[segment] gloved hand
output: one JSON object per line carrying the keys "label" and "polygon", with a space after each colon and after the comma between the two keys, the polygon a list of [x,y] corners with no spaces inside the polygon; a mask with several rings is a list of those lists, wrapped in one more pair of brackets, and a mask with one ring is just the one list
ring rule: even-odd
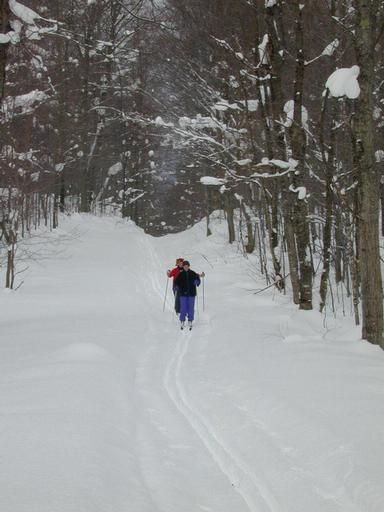
{"label": "gloved hand", "polygon": [[203,271],[200,275],[200,277],[204,278],[205,277],[205,273]]}
{"label": "gloved hand", "polygon": [[168,277],[170,277],[171,273],[170,269],[169,271],[168,269],[167,272],[166,271]]}

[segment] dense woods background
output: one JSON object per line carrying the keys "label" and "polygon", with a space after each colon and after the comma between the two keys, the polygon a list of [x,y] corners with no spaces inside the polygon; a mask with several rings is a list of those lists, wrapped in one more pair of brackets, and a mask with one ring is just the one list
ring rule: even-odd
{"label": "dense woods background", "polygon": [[[13,288],[18,243],[41,225],[58,227],[59,212],[115,213],[130,218],[151,234],[159,235],[184,229],[206,216],[209,237],[209,213],[220,209],[228,225],[228,242],[237,243],[245,255],[255,252],[268,285],[276,286],[281,293],[289,293],[300,309],[337,310],[337,303],[361,325],[363,337],[384,347],[379,219],[384,217],[382,173],[384,160],[384,3],[380,0],[87,0],[23,0],[0,0],[0,97],[1,103],[0,182],[0,228],[2,260],[7,269],[6,286]],[[326,88],[327,79],[339,68],[345,68],[353,90]],[[361,91],[356,93],[356,77]]]}

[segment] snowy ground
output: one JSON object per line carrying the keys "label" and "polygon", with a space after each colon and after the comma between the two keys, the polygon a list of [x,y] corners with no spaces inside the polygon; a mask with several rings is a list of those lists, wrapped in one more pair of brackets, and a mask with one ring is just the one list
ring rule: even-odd
{"label": "snowy ground", "polygon": [[[251,280],[255,265],[225,244],[221,232],[206,240],[203,224],[181,234],[155,239],[123,221],[75,216],[62,222],[61,233],[82,232],[81,238],[63,243],[60,254],[31,265],[18,292],[0,292],[0,511],[11,512],[382,512],[384,508],[382,477],[384,466],[384,352],[359,340],[351,319],[325,324],[318,313],[301,313],[271,289],[255,296],[246,289],[264,286]],[[171,310],[171,293],[165,314],[162,310],[166,271],[178,255],[189,258],[195,271],[206,270],[204,313],[200,294],[198,318],[193,332],[181,332]]]}

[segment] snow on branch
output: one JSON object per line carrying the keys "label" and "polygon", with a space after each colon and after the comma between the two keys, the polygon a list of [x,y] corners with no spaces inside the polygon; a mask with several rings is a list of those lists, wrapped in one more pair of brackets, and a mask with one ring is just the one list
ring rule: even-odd
{"label": "snow on branch", "polygon": [[265,34],[262,41],[258,47],[259,55],[260,63],[259,61],[259,66],[262,65],[266,65],[269,63],[268,54],[267,47],[268,49],[269,38],[268,34]]}
{"label": "snow on branch", "polygon": [[179,126],[184,130],[189,128],[196,130],[213,129],[224,128],[222,124],[219,121],[212,117],[202,116],[201,114],[197,114],[195,118],[191,118],[184,116],[179,118]]}
{"label": "snow on branch", "polygon": [[226,180],[225,179],[221,179],[210,176],[203,176],[205,177],[201,177],[200,180],[201,184],[208,186],[221,186],[225,184],[226,182]]}
{"label": "snow on branch", "polygon": [[328,89],[331,96],[337,98],[345,96],[350,99],[356,99],[360,94],[360,87],[357,79],[359,75],[360,71],[359,66],[355,65],[350,68],[342,68],[338,69],[332,73],[325,84],[325,88]]}
{"label": "snow on branch", "polygon": [[303,186],[295,188],[293,185],[290,185],[289,190],[294,193],[297,193],[298,195],[298,199],[300,200],[304,200],[307,196],[307,194],[306,187]]}
{"label": "snow on branch", "polygon": [[[10,20],[10,23],[12,30],[7,33],[0,34],[0,43],[5,44],[10,43],[15,44],[20,42],[23,27],[25,27],[25,37],[29,40],[40,40],[45,33],[49,33],[56,32],[59,24],[56,20],[48,19],[43,18],[36,12],[30,8],[20,3],[16,0],[9,0],[9,4],[10,10],[15,17],[15,19]],[[42,27],[35,24],[37,21],[50,23],[48,27]]]}
{"label": "snow on branch", "polygon": [[37,106],[49,98],[49,97],[45,92],[38,90],[34,90],[26,94],[20,95],[14,97],[10,96],[4,98],[1,107],[1,112],[4,116],[4,120],[8,120],[15,114],[26,114],[31,112],[33,108]]}
{"label": "snow on branch", "polygon": [[226,100],[222,99],[214,104],[213,109],[219,112],[225,112],[229,110],[238,111],[248,110],[248,112],[257,112],[259,104],[259,100],[255,99],[241,100],[237,100],[233,103],[230,103]]}
{"label": "snow on branch", "polygon": [[[285,161],[277,159],[273,159],[263,158],[262,161],[255,166],[259,170],[250,177],[255,179],[264,178],[274,178],[281,177],[291,172],[295,171],[298,164],[297,160],[291,158],[289,161]],[[273,173],[267,172],[261,173],[260,170],[266,170],[271,171],[271,169],[274,169]]]}
{"label": "snow on branch", "polygon": [[113,176],[119,173],[123,168],[123,166],[121,162],[117,162],[109,168],[108,172],[108,176]]}
{"label": "snow on branch", "polygon": [[40,15],[28,7],[27,7],[20,3],[15,0],[9,0],[9,6],[12,13],[18,18],[26,24],[31,25],[35,25],[35,20],[40,19]]}
{"label": "snow on branch", "polygon": [[306,61],[305,63],[306,67],[307,65],[311,64],[319,59],[324,56],[327,56],[331,57],[339,46],[339,40],[336,38],[330,43],[325,47],[321,54],[314,58],[309,61]]}
{"label": "snow on branch", "polygon": [[[286,115],[286,120],[284,124],[285,127],[287,128],[291,127],[294,121],[294,110],[295,106],[294,104],[294,100],[290,100],[285,103],[284,107],[284,111]],[[307,107],[302,106],[302,125],[307,131],[308,129],[308,117],[309,119],[308,112],[306,108]]]}

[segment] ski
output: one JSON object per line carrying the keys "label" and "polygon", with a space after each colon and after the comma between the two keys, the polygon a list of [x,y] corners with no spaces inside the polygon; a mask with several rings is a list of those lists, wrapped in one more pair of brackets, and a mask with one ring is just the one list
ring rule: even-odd
{"label": "ski", "polygon": [[[180,325],[180,329],[183,330],[184,330],[185,326],[186,328],[185,323],[181,323]],[[189,323],[188,326],[189,331],[191,331],[193,327],[192,323]]]}

